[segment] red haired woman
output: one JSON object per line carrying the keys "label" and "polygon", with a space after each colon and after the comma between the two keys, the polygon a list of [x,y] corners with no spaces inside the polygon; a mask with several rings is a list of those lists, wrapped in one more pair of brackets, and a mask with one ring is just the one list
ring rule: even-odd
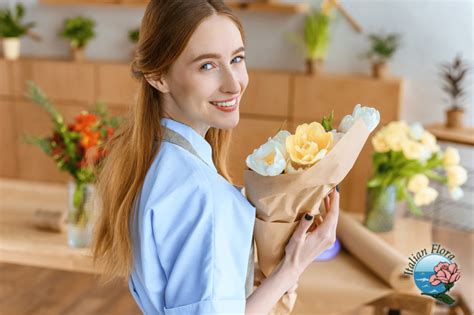
{"label": "red haired woman", "polygon": [[101,168],[97,185],[102,211],[96,226],[93,247],[95,261],[101,264],[106,275],[126,279],[134,299],[145,314],[267,314],[283,294],[295,286],[300,275],[316,256],[332,245],[335,239],[339,198],[337,191],[332,193],[332,208],[325,220],[313,233],[307,231],[313,220],[310,216],[299,225],[287,246],[284,263],[253,292],[253,233],[255,209],[230,181],[225,165],[231,130],[239,122],[239,103],[248,83],[248,76],[245,62],[244,33],[240,21],[221,0],[151,0],[146,9],[140,31],[140,37],[132,69],[140,84],[138,98],[128,117],[106,146],[109,154]]}

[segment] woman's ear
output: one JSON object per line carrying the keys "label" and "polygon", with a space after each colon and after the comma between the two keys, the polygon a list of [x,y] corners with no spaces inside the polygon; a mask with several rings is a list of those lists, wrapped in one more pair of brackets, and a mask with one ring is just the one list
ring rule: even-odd
{"label": "woman's ear", "polygon": [[162,93],[168,93],[169,91],[168,85],[165,79],[161,76],[159,76],[145,75],[145,78],[149,84]]}

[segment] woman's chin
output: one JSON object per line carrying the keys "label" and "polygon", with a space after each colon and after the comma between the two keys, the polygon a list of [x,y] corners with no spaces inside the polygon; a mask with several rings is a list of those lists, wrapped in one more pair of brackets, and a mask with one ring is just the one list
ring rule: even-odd
{"label": "woman's chin", "polygon": [[215,123],[215,128],[222,129],[232,129],[236,127],[238,125],[239,121],[239,114],[238,109],[237,111],[230,113],[229,114],[225,119],[221,119]]}

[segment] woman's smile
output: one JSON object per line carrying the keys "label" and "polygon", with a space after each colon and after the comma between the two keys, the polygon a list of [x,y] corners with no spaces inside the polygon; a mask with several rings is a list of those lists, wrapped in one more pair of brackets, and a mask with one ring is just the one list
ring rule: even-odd
{"label": "woman's smile", "polygon": [[239,104],[239,98],[237,97],[234,98],[223,102],[211,102],[213,101],[209,102],[218,109],[225,112],[231,112],[237,109]]}

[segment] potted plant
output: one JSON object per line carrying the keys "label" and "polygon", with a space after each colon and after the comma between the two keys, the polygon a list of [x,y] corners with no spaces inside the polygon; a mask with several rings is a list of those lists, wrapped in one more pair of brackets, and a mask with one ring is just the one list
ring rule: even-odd
{"label": "potted plant", "polygon": [[135,29],[130,29],[128,33],[128,37],[131,43],[136,44],[138,42],[139,38],[139,28],[133,28]]}
{"label": "potted plant", "polygon": [[365,58],[369,59],[372,64],[372,76],[376,78],[383,78],[387,76],[389,72],[389,67],[388,62],[393,56],[399,47],[400,45],[400,35],[395,33],[387,34],[388,35],[380,34],[375,34],[373,33],[368,36],[371,44],[370,50],[363,55]]}
{"label": "potted plant", "polygon": [[459,55],[457,55],[452,63],[443,63],[441,66],[441,71],[440,75],[444,82],[443,90],[447,93],[450,99],[450,106],[446,112],[446,128],[463,128],[464,109],[462,102],[464,95],[465,97],[466,92],[463,86],[464,81],[471,68],[463,61]]}
{"label": "potted plant", "polygon": [[66,124],[62,116],[39,88],[33,82],[27,81],[27,97],[49,113],[53,123],[53,131],[51,136],[44,137],[22,136],[25,143],[37,145],[44,152],[54,160],[60,170],[68,172],[71,176],[68,185],[69,206],[67,219],[68,243],[70,247],[87,247],[90,243],[95,213],[92,205],[94,189],[95,174],[94,170],[99,170],[106,153],[101,145],[111,137],[120,123],[120,119],[116,117],[109,118],[106,105],[98,102],[92,110],[82,111],[75,117],[74,123]]}
{"label": "potted plant", "polygon": [[436,142],[436,138],[418,123],[409,126],[403,121],[394,121],[385,126],[375,134],[371,141],[374,149],[373,158],[373,177],[367,182],[368,192],[366,214],[364,223],[369,229],[379,232],[390,231],[393,227],[397,202],[404,200],[408,203],[408,209],[415,215],[420,216],[422,212],[419,207],[432,203],[438,196],[437,190],[429,186],[430,179],[445,184],[448,188],[452,199],[458,200],[464,195],[461,186],[467,181],[467,171],[460,164],[459,152],[455,148],[449,147],[442,152]]}
{"label": "potted plant", "polygon": [[20,3],[18,3],[15,8],[14,12],[8,9],[0,9],[0,37],[2,38],[3,46],[4,57],[9,60],[15,60],[19,58],[20,54],[20,37],[21,37],[28,33],[31,28],[35,26],[35,22],[32,22],[24,24],[22,22],[25,12],[24,6]]}
{"label": "potted plant", "polygon": [[95,37],[95,21],[91,19],[81,16],[75,16],[77,17],[69,18],[64,20],[64,27],[62,31],[60,31],[59,35],[64,38],[69,40],[72,56],[75,61],[80,61],[84,59],[84,51],[88,43],[91,39]]}
{"label": "potted plant", "polygon": [[137,42],[138,44],[139,36],[139,28],[133,28],[135,29],[130,29],[128,33],[128,38],[130,41],[134,46],[131,53],[132,57],[133,57],[136,47]]}
{"label": "potted plant", "polygon": [[306,15],[304,26],[304,35],[300,36],[292,34],[288,34],[288,39],[295,43],[305,53],[306,67],[306,73],[311,75],[321,73],[323,68],[324,62],[326,58],[328,45],[330,39],[329,32],[329,28],[331,20],[331,7],[326,6],[322,6],[321,9],[313,9]]}

